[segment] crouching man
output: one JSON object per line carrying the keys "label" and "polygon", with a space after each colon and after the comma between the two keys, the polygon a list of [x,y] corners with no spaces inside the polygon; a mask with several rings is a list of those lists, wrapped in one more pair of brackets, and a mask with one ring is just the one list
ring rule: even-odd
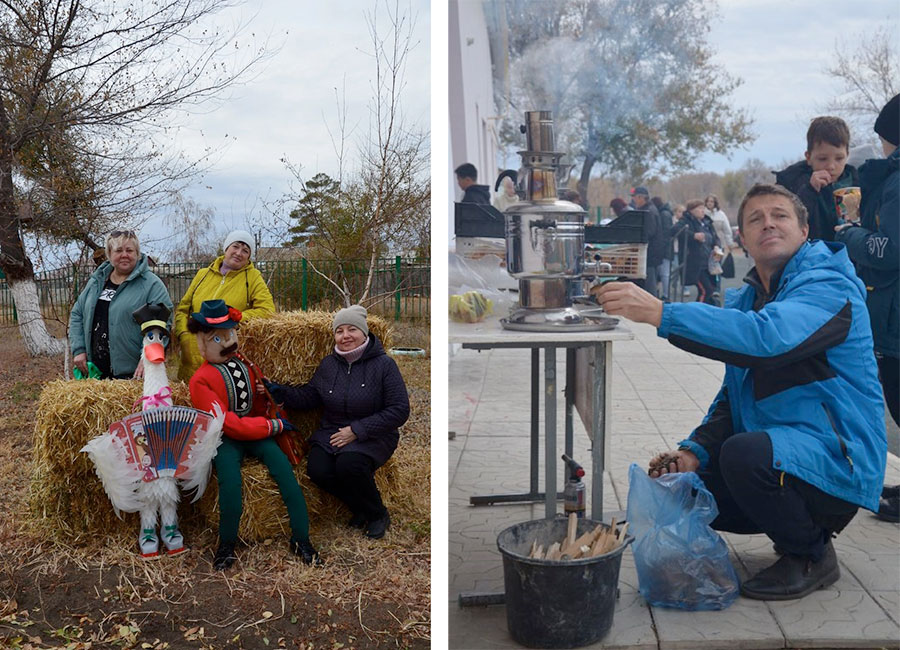
{"label": "crouching man", "polygon": [[726,363],[724,382],[702,423],[680,444],[671,461],[650,475],[695,470],[715,497],[720,514],[712,524],[714,529],[745,534],[766,533],[782,558],[741,585],[742,595],[759,600],[794,600],[835,582],[841,574],[831,539],[849,523],[860,506],[877,511],[886,460],[884,412],[863,283],[857,277],[844,245],[831,242],[808,243],[807,212],[795,195],[776,185],[756,185],[747,193],[739,209],[738,222],[744,243],[756,264],[745,280],[747,286],[729,294],[724,308],[698,303],[663,303],[630,283],[609,283],[593,290],[607,312],[658,327],[658,334],[684,350]]}

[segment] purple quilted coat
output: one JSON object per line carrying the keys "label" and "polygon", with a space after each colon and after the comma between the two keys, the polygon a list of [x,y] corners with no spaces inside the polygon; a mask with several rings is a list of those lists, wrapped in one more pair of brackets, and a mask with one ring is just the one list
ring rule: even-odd
{"label": "purple quilted coat", "polygon": [[[309,441],[333,454],[345,451],[363,453],[373,458],[377,466],[384,464],[396,449],[399,438],[398,428],[407,421],[410,411],[408,394],[401,374],[394,360],[388,356],[379,340],[370,332],[368,346],[360,359],[351,364],[334,352],[322,360],[310,381],[302,386],[285,388],[283,395],[285,407],[297,410],[307,410],[323,407],[324,411],[318,428]],[[329,444],[330,437],[341,428],[350,425],[358,440],[339,449]]]}

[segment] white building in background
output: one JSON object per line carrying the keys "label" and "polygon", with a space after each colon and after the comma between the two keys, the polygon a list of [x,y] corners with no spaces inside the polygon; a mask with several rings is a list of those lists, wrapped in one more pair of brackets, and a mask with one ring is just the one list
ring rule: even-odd
{"label": "white building in background", "polygon": [[[478,171],[478,183],[493,186],[498,172],[497,110],[495,106],[493,89],[495,68],[505,74],[505,65],[492,66],[491,47],[485,13],[494,11],[492,3],[475,0],[450,0],[448,9],[449,37],[449,170],[452,198],[458,200],[463,195],[456,184],[454,169],[465,162],[473,163]],[[448,214],[453,215],[453,207],[451,203]],[[452,218],[450,226],[452,238]],[[506,56],[505,47],[502,56]]]}

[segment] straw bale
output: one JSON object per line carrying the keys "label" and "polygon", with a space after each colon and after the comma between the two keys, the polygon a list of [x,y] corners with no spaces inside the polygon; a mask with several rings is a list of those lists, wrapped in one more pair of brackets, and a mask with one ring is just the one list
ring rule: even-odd
{"label": "straw bale", "polygon": [[[124,521],[117,519],[88,456],[78,451],[89,440],[107,430],[109,424],[131,413],[133,402],[143,394],[141,381],[56,380],[45,385],[39,400],[35,424],[33,472],[30,503],[32,513],[50,537],[71,544],[83,543],[99,534],[132,533],[139,527],[137,514],[123,514]],[[407,524],[416,534],[427,535],[429,528],[430,463],[430,423],[429,360],[404,358],[397,360],[409,388],[412,410],[409,422],[401,429],[400,446],[392,459],[376,473],[376,481],[396,524]],[[275,381],[298,384],[310,378],[319,361],[333,349],[332,314],[323,312],[277,314],[271,318],[246,322],[241,328],[241,351]],[[249,459],[244,466],[244,508],[240,535],[249,542],[290,534],[287,514],[278,490],[263,464]],[[318,489],[306,476],[305,460],[294,469],[306,497],[313,532],[319,522],[344,519],[350,515],[339,501]],[[203,498],[195,505],[184,498],[178,512],[185,535],[218,524],[217,486],[213,478]],[[301,440],[305,442],[319,424],[319,412],[289,413]],[[390,333],[386,321],[376,316],[369,316],[369,328],[389,347]],[[175,404],[190,405],[188,387],[183,382],[171,381]]]}
{"label": "straw bale", "polygon": [[[272,380],[281,383],[296,384],[308,382],[321,360],[333,351],[334,343],[332,325],[334,313],[321,311],[279,313],[264,319],[252,319],[240,325],[240,340],[241,352],[258,366]],[[374,333],[387,350],[392,344],[392,334],[388,322],[378,316],[369,315],[367,321],[370,332]]]}

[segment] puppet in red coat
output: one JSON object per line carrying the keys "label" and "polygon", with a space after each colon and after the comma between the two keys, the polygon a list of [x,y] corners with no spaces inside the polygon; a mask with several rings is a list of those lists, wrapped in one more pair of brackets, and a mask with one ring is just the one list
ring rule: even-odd
{"label": "puppet in red coat", "polygon": [[265,390],[258,368],[239,354],[236,327],[241,317],[241,312],[227,306],[223,300],[212,300],[201,303],[200,312],[192,314],[188,322],[188,330],[196,335],[199,350],[205,360],[189,382],[192,403],[195,408],[210,411],[216,403],[225,411],[222,443],[215,458],[220,504],[219,545],[214,562],[215,569],[227,569],[236,559],[234,551],[242,509],[241,463],[246,455],[255,456],[266,465],[280,492],[288,511],[292,532],[289,548],[307,564],[318,564],[318,554],[309,541],[309,526],[306,502],[289,460],[274,438],[283,432],[294,428],[276,412]]}

